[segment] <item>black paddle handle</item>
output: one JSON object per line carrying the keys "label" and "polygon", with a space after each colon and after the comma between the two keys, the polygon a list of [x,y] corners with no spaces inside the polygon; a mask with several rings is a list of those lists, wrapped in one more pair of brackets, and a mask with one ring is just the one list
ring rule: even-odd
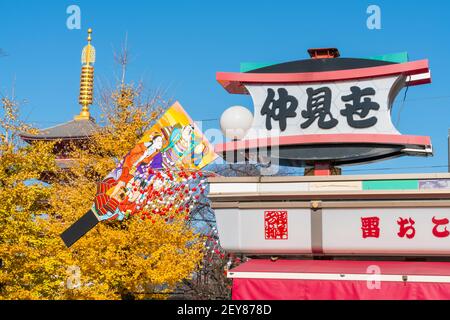
{"label": "black paddle handle", "polygon": [[60,235],[66,246],[69,248],[90,230],[94,227],[100,222],[92,210],[90,210],[80,218]]}

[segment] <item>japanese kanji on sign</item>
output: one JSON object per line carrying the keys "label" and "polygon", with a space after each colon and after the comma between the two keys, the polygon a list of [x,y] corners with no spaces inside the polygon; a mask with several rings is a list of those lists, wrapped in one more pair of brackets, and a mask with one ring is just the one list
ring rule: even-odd
{"label": "japanese kanji on sign", "polygon": [[[446,261],[450,254],[450,174],[413,174],[341,175],[340,166],[378,161],[401,156],[432,156],[431,139],[426,136],[403,135],[395,127],[391,118],[394,101],[402,89],[432,82],[427,59],[409,62],[405,54],[402,61],[390,61],[389,55],[370,59],[341,58],[336,48],[309,49],[311,59],[254,67],[257,63],[244,64],[244,72],[217,72],[216,79],[231,94],[250,94],[254,105],[251,125],[245,126],[244,135],[229,135],[235,140],[215,145],[215,151],[228,161],[236,163],[236,153],[246,162],[256,161],[266,166],[276,164],[305,168],[303,176],[218,177],[210,178],[210,197],[216,216],[221,246],[228,252],[245,255],[253,259],[227,273],[234,283],[233,298],[238,299],[360,299],[367,297],[374,299],[414,299],[438,297],[450,298],[450,267]],[[369,279],[370,270],[376,270],[382,280],[381,289],[375,292],[363,282]],[[408,259],[421,259],[422,264],[412,266]],[[234,127],[233,123],[224,121],[223,131]],[[232,118],[226,110],[223,117]],[[281,290],[265,290],[274,287]]]}
{"label": "japanese kanji on sign", "polygon": [[235,94],[250,94],[254,103],[253,124],[242,139],[217,145],[215,150],[226,159],[236,151],[243,154],[258,155],[258,149],[276,147],[276,152],[269,153],[272,162],[290,166],[313,166],[320,162],[341,165],[373,161],[407,155],[432,156],[432,146],[429,137],[402,135],[392,123],[391,114],[394,101],[402,88],[431,82],[428,60],[400,63],[370,59],[336,58],[331,56],[326,59],[311,59],[273,65],[241,73],[217,72],[217,81],[229,92]]}

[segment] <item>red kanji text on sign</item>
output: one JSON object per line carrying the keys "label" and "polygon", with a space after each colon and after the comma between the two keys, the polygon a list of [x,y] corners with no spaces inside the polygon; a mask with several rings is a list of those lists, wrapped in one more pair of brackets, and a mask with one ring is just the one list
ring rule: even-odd
{"label": "red kanji text on sign", "polygon": [[380,221],[379,217],[362,217],[361,219],[361,223],[362,237],[365,238],[379,238],[380,234],[380,230],[379,225]]}
{"label": "red kanji text on sign", "polygon": [[265,227],[265,240],[288,240],[288,211],[283,211],[277,210],[275,211],[265,211],[264,215]]}
{"label": "red kanji text on sign", "polygon": [[400,217],[397,221],[397,223],[400,227],[400,231],[396,234],[403,239],[405,236],[409,239],[411,239],[415,237],[416,231],[414,227],[415,222],[412,218],[406,219]]}

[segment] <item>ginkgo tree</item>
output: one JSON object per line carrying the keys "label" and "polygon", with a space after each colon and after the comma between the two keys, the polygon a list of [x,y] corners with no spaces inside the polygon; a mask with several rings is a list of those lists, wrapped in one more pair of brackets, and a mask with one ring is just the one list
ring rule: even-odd
{"label": "ginkgo tree", "polygon": [[18,113],[18,104],[13,98],[1,97],[0,142],[0,257],[1,261],[0,274],[0,297],[6,299],[24,299],[47,298],[55,297],[55,292],[60,292],[61,275],[66,259],[65,253],[57,254],[54,247],[60,247],[59,242],[55,237],[52,238],[47,228],[44,213],[50,209],[48,200],[52,192],[52,187],[39,182],[42,173],[56,170],[54,158],[51,152],[53,146],[49,144],[37,143],[31,146],[23,146],[20,141],[19,133],[24,131],[31,132],[31,128],[19,120]]}
{"label": "ginkgo tree", "polygon": [[[9,137],[25,130],[32,130],[18,120],[17,109],[12,101],[4,101],[2,106],[4,110],[2,128],[5,133],[2,137],[0,175],[0,252],[2,263],[0,270],[0,299],[86,299],[163,298],[181,281],[190,278],[199,269],[204,253],[204,237],[186,222],[186,211],[168,216],[148,213],[132,216],[122,222],[117,221],[101,223],[68,250],[58,235],[91,208],[98,183],[136,143],[168,104],[156,93],[149,99],[143,99],[142,87],[122,84],[108,92],[104,91],[98,104],[103,112],[98,120],[100,126],[98,132],[91,136],[88,144],[82,146],[74,145],[67,151],[75,161],[69,168],[63,169],[56,167],[51,143],[40,143],[24,146],[17,141],[13,142]],[[40,183],[39,179],[45,174],[49,178],[49,184]],[[4,102],[13,103],[14,109],[9,106]],[[8,124],[17,121],[14,127]]]}

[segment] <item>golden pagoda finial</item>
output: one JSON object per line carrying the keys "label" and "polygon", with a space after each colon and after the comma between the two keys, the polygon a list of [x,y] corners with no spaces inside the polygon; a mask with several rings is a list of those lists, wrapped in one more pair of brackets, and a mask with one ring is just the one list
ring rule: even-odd
{"label": "golden pagoda finial", "polygon": [[92,39],[91,36],[92,32],[92,28],[89,28],[88,31],[88,40],[87,38],[88,42],[89,43],[90,43]]}
{"label": "golden pagoda finial", "polygon": [[79,103],[82,107],[81,113],[73,118],[76,120],[87,120],[91,119],[89,109],[89,105],[91,105],[93,101],[94,70],[93,64],[95,63],[95,58],[96,54],[95,49],[91,44],[92,36],[91,38],[92,31],[91,27],[88,30],[88,39],[87,37],[88,44],[83,48],[81,58],[82,68],[81,73],[80,86]]}

